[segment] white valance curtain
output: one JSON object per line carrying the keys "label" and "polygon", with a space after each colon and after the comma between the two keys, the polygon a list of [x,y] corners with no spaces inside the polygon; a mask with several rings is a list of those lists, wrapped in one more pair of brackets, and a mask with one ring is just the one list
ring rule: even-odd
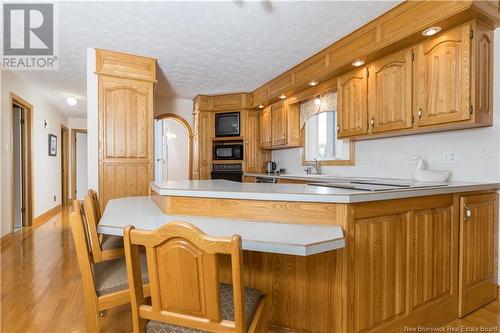
{"label": "white valance curtain", "polygon": [[301,128],[303,128],[307,120],[311,117],[319,113],[326,112],[333,112],[337,110],[337,95],[335,91],[330,92],[319,95],[321,102],[319,105],[315,103],[315,98],[311,99],[301,102],[300,107],[300,120]]}

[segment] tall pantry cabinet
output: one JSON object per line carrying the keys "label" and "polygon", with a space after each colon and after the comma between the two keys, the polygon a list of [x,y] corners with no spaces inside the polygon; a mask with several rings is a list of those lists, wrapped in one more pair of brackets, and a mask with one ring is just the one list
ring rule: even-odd
{"label": "tall pantry cabinet", "polygon": [[140,196],[149,194],[149,184],[153,177],[153,92],[156,79],[156,59],[105,50],[96,49],[96,72],[98,79],[98,167],[99,195],[103,208],[110,199],[129,196]]}

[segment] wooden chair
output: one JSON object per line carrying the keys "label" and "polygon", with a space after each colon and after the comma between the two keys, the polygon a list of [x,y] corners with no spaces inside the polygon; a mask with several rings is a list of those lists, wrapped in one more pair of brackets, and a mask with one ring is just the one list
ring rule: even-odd
{"label": "wooden chair", "polygon": [[[93,258],[80,204],[80,209],[72,212],[70,216],[72,232],[80,269],[84,294],[87,331],[92,332],[99,332],[100,328],[100,320],[99,315],[103,310],[120,305],[130,303],[130,294],[124,257],[113,259],[104,262],[94,263]],[[142,256],[139,273],[147,283],[149,280],[145,257]],[[150,292],[148,283],[141,290],[147,296]]]}
{"label": "wooden chair", "polygon": [[[124,233],[125,255],[130,286],[132,315],[134,332],[221,332],[252,333],[265,331],[266,325],[264,318],[265,296],[255,289],[243,288],[241,238],[237,234],[230,238],[219,238],[208,236],[192,225],[174,221],[154,231],[135,230],[132,226],[127,227]],[[151,289],[151,300],[147,302],[143,295],[138,246],[145,246]],[[217,254],[227,254],[231,256],[233,284],[220,284],[217,263]]]}
{"label": "wooden chair", "polygon": [[89,194],[85,198],[83,204],[88,232],[90,240],[94,262],[99,262],[114,258],[116,258],[124,255],[123,246],[123,237],[108,235],[98,235],[97,226],[102,215],[96,193],[92,190],[89,190]]}

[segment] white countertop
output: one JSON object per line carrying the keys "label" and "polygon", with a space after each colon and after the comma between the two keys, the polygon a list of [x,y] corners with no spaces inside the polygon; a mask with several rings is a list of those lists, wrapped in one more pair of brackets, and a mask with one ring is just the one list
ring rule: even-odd
{"label": "white countertop", "polygon": [[231,236],[238,233],[242,238],[242,246],[244,250],[305,256],[345,247],[345,242],[342,228],[338,226],[309,225],[280,223],[261,221],[252,221],[207,217],[172,215],[164,214],[151,197],[129,197],[125,198],[115,199],[109,201],[98,226],[98,232],[111,235],[123,235],[123,229],[130,224],[138,229],[149,230],[154,230],[167,223],[175,221],[181,221],[191,223],[207,234],[214,236]]}
{"label": "white countertop", "polygon": [[167,181],[158,183],[152,182],[151,187],[158,195],[235,199],[282,201],[309,202],[338,203],[353,203],[404,198],[462,192],[496,189],[500,187],[500,183],[478,183],[450,182],[445,186],[421,188],[406,188],[387,191],[373,192],[358,190],[324,187],[301,184],[242,183],[222,180],[194,180],[190,181]]}

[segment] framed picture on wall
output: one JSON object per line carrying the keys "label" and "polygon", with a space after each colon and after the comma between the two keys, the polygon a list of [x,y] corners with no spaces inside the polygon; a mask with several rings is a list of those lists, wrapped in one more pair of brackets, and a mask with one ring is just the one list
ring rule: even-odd
{"label": "framed picture on wall", "polygon": [[57,154],[57,136],[53,135],[54,134],[49,134],[48,137],[48,152],[49,156],[56,156]]}

